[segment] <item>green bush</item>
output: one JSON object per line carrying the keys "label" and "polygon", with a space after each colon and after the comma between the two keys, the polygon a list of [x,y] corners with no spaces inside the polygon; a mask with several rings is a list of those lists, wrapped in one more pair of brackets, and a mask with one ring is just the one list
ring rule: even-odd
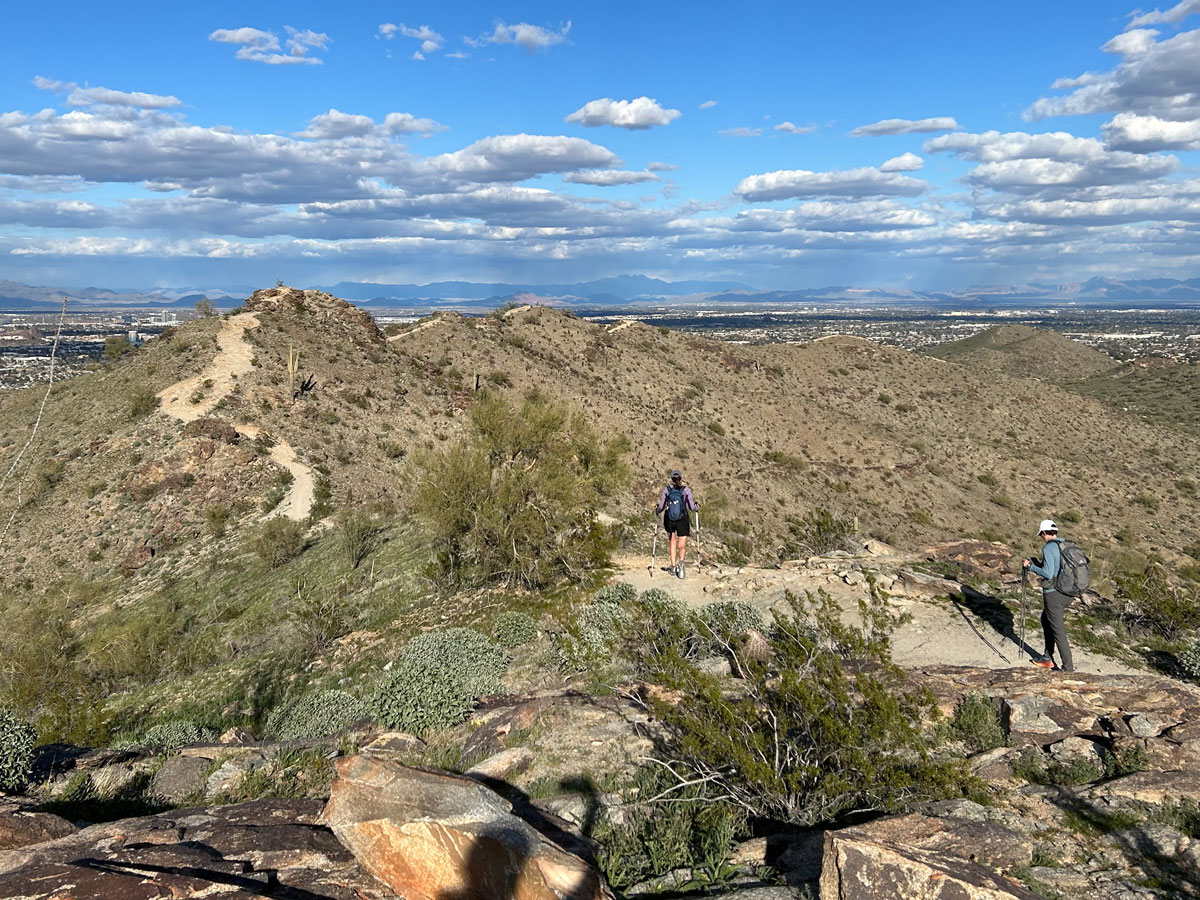
{"label": "green bush", "polygon": [[128,395],[129,407],[128,417],[131,421],[135,421],[148,415],[159,407],[159,399],[150,387],[144,385],[140,385],[133,388]]}
{"label": "green bush", "polygon": [[910,688],[902,671],[890,661],[889,632],[896,622],[881,591],[874,590],[860,605],[862,628],[842,623],[839,606],[826,594],[788,597],[792,612],[776,615],[771,660],[748,660],[738,694],[726,692],[720,679],[699,669],[668,644],[649,645],[647,664],[657,682],[682,697],[675,702],[656,701],[653,706],[665,729],[666,751],[681,783],[700,780],[753,815],[802,826],[831,821],[856,811],[886,812],[904,809],[925,800],[962,794],[972,783],[961,760],[939,760],[930,755],[922,727],[934,704],[929,692]]}
{"label": "green bush", "polygon": [[250,541],[250,549],[272,569],[280,567],[301,553],[305,546],[305,528],[301,523],[279,516],[268,520],[257,529]]}
{"label": "green bush", "polygon": [[969,693],[960,700],[950,722],[950,730],[953,735],[964,742],[972,752],[980,752],[1004,746],[1007,741],[995,703],[987,696],[977,693]]}
{"label": "green bush", "polygon": [[170,752],[186,745],[211,742],[217,738],[214,731],[187,721],[170,721],[155,726],[149,729],[141,739],[140,744],[155,753]]}
{"label": "green bush", "polygon": [[462,721],[469,713],[480,696],[503,692],[500,677],[508,663],[507,654],[481,634],[465,627],[423,633],[409,642],[377,688],[369,705],[376,718],[385,725],[419,735],[435,729],[450,727]]}
{"label": "green bush", "polygon": [[505,583],[531,588],[543,587],[569,575],[607,564],[615,543],[611,532],[595,520],[595,512],[627,482],[625,456],[630,444],[623,436],[604,440],[585,417],[535,392],[527,395],[519,408],[501,396],[484,395],[470,411],[470,434],[444,451],[427,453],[417,459],[415,510],[435,541],[434,576],[444,587],[456,588]]}
{"label": "green bush", "polygon": [[718,436],[723,436],[726,434],[726,430],[720,422],[714,420],[709,422],[706,427],[712,433]]}
{"label": "green bush", "polygon": [[1031,783],[1049,785],[1071,786],[1092,783],[1104,777],[1106,773],[1101,765],[1081,755],[1075,755],[1061,761],[1053,758],[1039,748],[1029,747],[1019,755],[1013,766],[1014,775]]}
{"label": "green bush", "polygon": [[719,601],[704,605],[696,613],[702,645],[706,652],[719,654],[725,652],[727,648],[736,650],[743,642],[747,632],[754,631],[764,635],[768,633],[768,628],[762,614],[748,603],[737,601]]}
{"label": "green bush", "polygon": [[1179,667],[1190,677],[1196,680],[1200,680],[1200,643],[1195,643],[1188,649],[1178,654],[1176,658]]}
{"label": "green bush", "polygon": [[524,645],[536,640],[538,633],[537,625],[530,616],[522,612],[509,610],[499,615],[493,623],[492,634],[493,639],[500,647],[509,649]]}
{"label": "green bush", "polygon": [[116,360],[135,349],[133,344],[127,340],[125,336],[110,336],[105,339],[103,352],[106,359],[111,362]]}
{"label": "green bush", "polygon": [[266,735],[282,740],[301,740],[321,738],[339,733],[358,722],[372,717],[368,707],[358,699],[341,690],[326,690],[304,696],[291,701],[276,709],[266,721]]}
{"label": "green bush", "polygon": [[23,787],[31,776],[36,742],[36,731],[32,726],[20,719],[7,709],[0,708],[0,791],[16,791]]}
{"label": "green bush", "polygon": [[374,548],[381,530],[379,524],[366,512],[359,510],[346,510],[339,516],[336,529],[339,546],[345,561],[351,569],[356,568]]}
{"label": "green bush", "polygon": [[787,516],[788,537],[782,550],[786,557],[796,557],[801,555],[818,556],[837,550],[844,550],[854,531],[852,521],[834,516],[831,512],[823,508],[813,508],[802,518]]}
{"label": "green bush", "polygon": [[1200,625],[1200,591],[1173,583],[1165,567],[1158,563],[1152,563],[1140,572],[1127,572],[1116,576],[1119,599],[1122,605],[1122,617],[1132,624],[1152,631],[1169,640],[1174,640]]}
{"label": "green bush", "polygon": [[607,818],[601,822],[596,835],[600,842],[599,865],[609,883],[619,891],[641,882],[665,876],[680,868],[693,869],[693,878],[705,874],[710,882],[721,880],[714,875],[723,874],[733,841],[745,831],[746,817],[742,811],[716,797],[701,784],[679,789],[667,770],[660,765],[649,765],[639,769],[624,793],[641,801],[627,808],[619,825]]}
{"label": "green bush", "polygon": [[595,594],[593,602],[614,604],[624,607],[636,601],[638,595],[636,589],[630,584],[623,582],[602,586]]}
{"label": "green bush", "polygon": [[215,538],[223,537],[227,529],[227,525],[232,513],[229,507],[222,504],[216,504],[205,508],[204,513],[204,521],[209,534]]}

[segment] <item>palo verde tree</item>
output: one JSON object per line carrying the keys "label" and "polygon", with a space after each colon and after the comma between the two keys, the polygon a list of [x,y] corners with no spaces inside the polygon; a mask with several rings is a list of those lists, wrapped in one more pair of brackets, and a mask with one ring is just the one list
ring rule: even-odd
{"label": "palo verde tree", "polygon": [[623,435],[604,440],[586,418],[538,392],[530,392],[519,406],[498,395],[485,394],[470,411],[470,431],[461,441],[443,451],[424,454],[415,461],[417,472],[415,510],[433,537],[436,550],[434,569],[439,582],[452,589],[502,583],[533,588],[608,562],[615,540],[594,516],[605,500],[627,483],[629,442]]}

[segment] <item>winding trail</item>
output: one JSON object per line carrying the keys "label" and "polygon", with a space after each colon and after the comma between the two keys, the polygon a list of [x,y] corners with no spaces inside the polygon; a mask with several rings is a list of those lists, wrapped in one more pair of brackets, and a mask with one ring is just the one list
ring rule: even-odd
{"label": "winding trail", "polygon": [[[237,379],[251,371],[254,349],[245,339],[245,330],[259,326],[260,322],[253,313],[242,313],[223,320],[217,336],[218,352],[206,368],[198,375],[178,382],[158,392],[160,411],[185,423],[210,415],[221,400],[230,394]],[[297,522],[307,519],[314,501],[315,477],[313,469],[300,460],[293,447],[284,440],[277,437],[269,452],[271,460],[292,474],[293,480],[283,501],[264,517],[282,515]],[[253,441],[262,434],[262,429],[251,424],[234,424],[234,428],[243,437]],[[206,395],[197,403],[192,403],[191,398],[198,390]],[[205,381],[212,382],[206,389]]]}

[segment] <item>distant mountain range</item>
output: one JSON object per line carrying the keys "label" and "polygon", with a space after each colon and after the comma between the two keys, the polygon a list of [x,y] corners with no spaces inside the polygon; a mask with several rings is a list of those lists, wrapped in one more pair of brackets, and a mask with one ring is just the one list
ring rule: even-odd
{"label": "distant mountain range", "polygon": [[[1200,279],[1118,279],[1097,277],[1081,282],[983,286],[951,291],[922,291],[844,286],[764,291],[739,282],[688,280],[672,282],[640,275],[622,275],[585,282],[558,284],[485,283],[450,281],[424,284],[341,282],[320,288],[370,309],[426,310],[442,308],[487,309],[512,303],[540,303],[578,307],[645,307],[687,305],[747,305],[752,304],[998,308],[1057,306],[1190,307],[1200,304]],[[190,308],[204,296],[222,309],[239,305],[254,289],[245,287],[203,289],[195,287],[135,289],[37,287],[0,279],[0,311],[56,309],[65,294],[75,309],[148,308]]]}

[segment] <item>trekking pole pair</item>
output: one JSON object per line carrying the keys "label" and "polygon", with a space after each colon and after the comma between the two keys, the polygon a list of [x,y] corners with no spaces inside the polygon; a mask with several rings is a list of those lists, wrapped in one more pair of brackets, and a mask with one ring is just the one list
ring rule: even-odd
{"label": "trekking pole pair", "polygon": [[1019,652],[1024,652],[1026,645],[1026,597],[1027,591],[1028,569],[1023,567],[1021,577],[1020,612],[1020,638],[1021,646],[1017,648]]}
{"label": "trekking pole pair", "polygon": [[652,545],[652,558],[651,563],[648,569],[650,577],[653,577],[653,573],[655,569],[657,539],[659,528],[659,522],[656,516]]}

